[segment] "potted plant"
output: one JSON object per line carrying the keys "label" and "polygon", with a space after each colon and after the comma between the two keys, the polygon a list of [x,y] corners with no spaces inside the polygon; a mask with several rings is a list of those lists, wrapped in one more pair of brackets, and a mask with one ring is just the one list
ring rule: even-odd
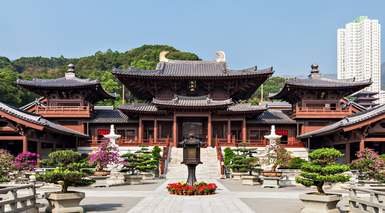
{"label": "potted plant", "polygon": [[299,157],[293,157],[295,158],[291,158],[286,164],[280,166],[278,169],[279,172],[282,172],[282,175],[284,178],[280,180],[280,184],[283,185],[289,186],[290,185],[294,185],[296,184],[295,177],[300,174],[300,169],[303,163],[307,161]]}
{"label": "potted plant", "polygon": [[61,185],[61,191],[57,192],[48,192],[44,195],[48,201],[49,205],[48,209],[54,212],[82,212],[83,208],[79,206],[81,201],[85,196],[84,192],[68,191],[68,187],[71,186],[89,185],[95,182],[90,179],[85,179],[85,174],[79,171],[72,170],[74,164],[80,157],[80,153],[69,150],[61,150],[49,154],[49,161],[54,163],[57,166],[54,170],[50,170],[36,176],[37,180],[38,180],[50,183],[56,183]]}
{"label": "potted plant", "polygon": [[231,166],[231,162],[232,162],[235,155],[234,151],[229,147],[226,147],[224,150],[224,154],[223,161],[225,169],[225,173],[226,177],[227,178],[231,177],[232,173],[231,175],[231,169],[230,171]]}
{"label": "potted plant", "polygon": [[151,153],[152,154],[152,158],[156,161],[155,176],[157,178],[159,178],[160,174],[160,170],[159,172],[160,166],[160,162],[162,158],[161,153],[162,149],[158,147],[160,146],[154,146]]}
{"label": "potted plant", "polygon": [[267,156],[267,158],[268,164],[272,165],[271,170],[269,171],[263,171],[262,175],[265,177],[281,177],[283,172],[277,171],[277,168],[281,166],[285,166],[291,158],[290,154],[285,148],[280,145],[277,145]]}
{"label": "potted plant", "polygon": [[311,212],[337,212],[336,205],[340,200],[341,195],[335,194],[328,194],[324,192],[323,188],[324,182],[333,183],[344,182],[348,181],[350,177],[343,173],[350,170],[349,165],[340,164],[336,162],[337,158],[343,157],[343,154],[339,151],[333,148],[321,148],[313,151],[309,154],[310,161],[302,164],[300,175],[296,177],[296,181],[301,184],[308,187],[312,186],[316,186],[318,192],[314,192],[300,195],[300,199],[304,204],[304,209],[300,212],[304,213]]}
{"label": "potted plant", "polygon": [[248,167],[246,159],[247,158],[245,155],[241,155],[237,154],[233,157],[230,167],[232,171],[232,175],[234,180],[241,180],[241,177],[244,175],[248,175],[248,172],[247,167]]}
{"label": "potted plant", "polygon": [[110,174],[110,172],[105,170],[109,164],[117,164],[121,162],[121,161],[118,148],[113,146],[110,146],[108,141],[101,143],[96,151],[91,153],[89,156],[89,163],[96,166],[94,175],[97,176],[106,176]]}
{"label": "potted plant", "polygon": [[138,175],[139,171],[138,166],[140,162],[140,160],[137,153],[133,153],[127,152],[129,153],[126,153],[121,156],[123,159],[123,167],[121,171],[124,172],[128,172],[124,175],[126,185],[127,184],[140,184],[142,179],[142,176]]}
{"label": "potted plant", "polygon": [[243,159],[245,167],[248,173],[247,175],[242,175],[241,177],[243,186],[244,185],[255,185],[259,184],[259,179],[258,175],[254,175],[253,172],[258,172],[258,174],[261,170],[259,166],[260,166],[259,159],[256,157],[251,156],[247,156],[247,157]]}
{"label": "potted plant", "polygon": [[153,158],[152,154],[146,153],[137,153],[138,157],[138,161],[137,168],[140,172],[142,176],[143,180],[150,180],[154,178],[153,173],[153,172],[157,167],[158,161],[154,159]]}
{"label": "potted plant", "polygon": [[8,178],[9,173],[15,169],[14,166],[13,161],[14,163],[14,158],[12,154],[11,154],[7,151],[8,150],[0,149],[0,183],[3,182],[8,182],[9,180],[9,176]]}
{"label": "potted plant", "polygon": [[378,181],[382,180],[383,175],[381,171],[382,171],[385,165],[384,159],[379,156],[376,152],[370,149],[366,148],[362,151],[360,151],[356,153],[357,159],[351,162],[351,169],[357,170],[358,172],[358,178],[359,182],[363,183],[368,182]]}

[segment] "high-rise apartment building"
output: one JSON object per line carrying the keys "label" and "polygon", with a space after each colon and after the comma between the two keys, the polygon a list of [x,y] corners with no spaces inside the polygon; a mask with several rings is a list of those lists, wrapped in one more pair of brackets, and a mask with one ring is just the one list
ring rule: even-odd
{"label": "high-rise apartment building", "polygon": [[[365,16],[360,16],[350,23],[346,23],[345,28],[338,29],[337,34],[337,75],[338,79],[345,79],[354,78],[357,80],[362,80],[372,78],[373,84],[364,90],[381,93],[381,27],[378,20],[372,20]],[[380,101],[381,103],[385,102],[379,94]]]}

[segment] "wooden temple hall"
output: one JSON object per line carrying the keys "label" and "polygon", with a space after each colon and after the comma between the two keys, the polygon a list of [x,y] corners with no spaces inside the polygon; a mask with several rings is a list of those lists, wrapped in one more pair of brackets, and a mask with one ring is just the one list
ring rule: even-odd
{"label": "wooden temple hall", "polygon": [[346,153],[346,160],[350,161],[358,150],[368,147],[385,154],[385,106],[360,105],[346,98],[355,94],[370,85],[372,81],[338,80],[323,78],[317,65],[312,65],[309,76],[303,79],[295,78],[289,79],[279,92],[270,96],[271,101],[253,105],[246,102],[266,80],[273,75],[273,67],[258,70],[256,66],[244,69],[235,70],[228,68],[223,51],[216,54],[216,59],[211,61],[184,61],[167,59],[167,52],[161,52],[156,70],[144,70],[129,68],[124,70],[116,68],[112,72],[131,94],[139,101],[114,108],[110,106],[96,106],[99,101],[107,99],[114,99],[116,95],[106,92],[98,81],[78,78],[75,74],[75,65],[69,65],[64,77],[56,79],[17,80],[17,85],[42,97],[25,106],[16,108],[0,102],[0,148],[5,148],[16,154],[23,151],[31,151],[38,152],[44,156],[55,149],[72,148],[84,152],[92,151],[106,138],[102,136],[109,133],[110,125],[114,123],[117,133],[122,136],[117,142],[123,150],[140,146],[165,146],[179,147],[184,138],[193,135],[198,138],[208,147],[242,146],[255,147],[264,147],[268,143],[263,136],[269,134],[271,125],[275,125],[277,134],[281,135],[281,143],[296,155],[305,156],[309,149],[326,146],[333,146]]}

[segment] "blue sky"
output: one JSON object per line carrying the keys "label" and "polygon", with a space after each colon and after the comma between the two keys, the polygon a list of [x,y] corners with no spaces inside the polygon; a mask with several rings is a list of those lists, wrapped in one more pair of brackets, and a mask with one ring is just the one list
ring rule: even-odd
{"label": "blue sky", "polygon": [[[126,1],[112,0],[108,1],[88,0],[65,0],[61,1],[43,0],[1,0],[0,5],[0,54],[13,59],[23,56],[57,56],[74,57],[90,55],[99,50],[103,51],[109,49],[123,51],[145,44],[169,44],[181,50],[196,52],[202,59],[212,60],[216,50],[225,50],[229,65],[233,68],[242,68],[256,65],[261,68],[273,65],[277,74],[298,75],[307,74],[312,63],[318,63],[322,73],[336,73],[336,30],[359,15],[365,15],[378,20],[385,26],[385,0],[367,0],[363,1],[345,0],[293,0],[269,1],[225,0],[151,0]],[[381,48],[385,50],[384,40]]]}

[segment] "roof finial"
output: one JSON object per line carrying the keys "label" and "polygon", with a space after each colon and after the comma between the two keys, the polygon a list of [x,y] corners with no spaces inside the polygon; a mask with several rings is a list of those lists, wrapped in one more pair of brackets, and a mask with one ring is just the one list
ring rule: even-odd
{"label": "roof finial", "polygon": [[170,52],[168,51],[161,51],[159,55],[159,61],[162,62],[167,62],[170,60],[165,56]]}
{"label": "roof finial", "polygon": [[312,64],[311,67],[311,71],[309,77],[312,78],[318,78],[320,77],[319,68],[318,70],[319,66],[318,64]]}
{"label": "roof finial", "polygon": [[217,51],[216,54],[216,62],[226,62],[225,52],[223,51]]}
{"label": "roof finial", "polygon": [[75,77],[75,65],[71,63],[72,64],[68,64],[67,66],[68,68],[66,73],[65,74],[65,78],[67,79],[71,79]]}

